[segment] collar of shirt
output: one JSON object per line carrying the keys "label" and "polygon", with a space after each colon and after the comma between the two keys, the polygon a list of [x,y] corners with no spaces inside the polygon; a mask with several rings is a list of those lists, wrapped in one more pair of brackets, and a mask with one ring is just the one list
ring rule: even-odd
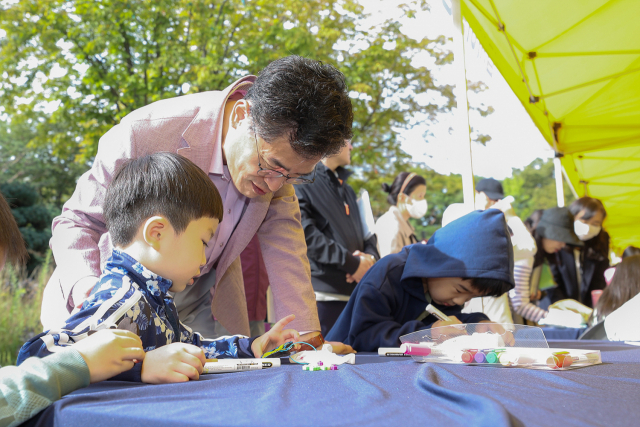
{"label": "collar of shirt", "polygon": [[116,249],[114,249],[104,269],[104,274],[111,274],[119,276],[127,276],[137,284],[141,288],[145,290],[150,297],[158,299],[157,303],[161,303],[166,298],[172,299],[168,292],[172,285],[172,281],[156,274],[145,267],[129,255]]}

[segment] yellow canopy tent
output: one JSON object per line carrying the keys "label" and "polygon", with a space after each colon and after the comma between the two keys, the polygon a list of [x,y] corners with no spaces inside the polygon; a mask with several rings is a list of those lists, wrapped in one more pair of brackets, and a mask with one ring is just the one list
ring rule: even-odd
{"label": "yellow canopy tent", "polygon": [[608,212],[605,227],[612,237],[612,244],[618,251],[630,245],[640,246],[640,0],[461,0],[462,13],[495,65],[518,97],[547,141],[560,153],[565,171],[579,196],[588,195],[602,200]]}

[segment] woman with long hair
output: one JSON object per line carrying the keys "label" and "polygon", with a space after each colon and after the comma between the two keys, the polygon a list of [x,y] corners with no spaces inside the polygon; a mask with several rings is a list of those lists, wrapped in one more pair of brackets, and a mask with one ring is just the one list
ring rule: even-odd
{"label": "woman with long hair", "polygon": [[590,323],[594,324],[602,321],[607,316],[620,307],[625,303],[640,293],[640,255],[632,255],[624,258],[621,263],[617,265],[611,284],[604,290],[598,301],[593,313]]}

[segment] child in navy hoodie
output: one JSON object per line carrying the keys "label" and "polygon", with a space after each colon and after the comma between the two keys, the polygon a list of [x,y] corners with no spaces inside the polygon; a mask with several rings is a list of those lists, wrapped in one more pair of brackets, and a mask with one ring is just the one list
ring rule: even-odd
{"label": "child in navy hoodie", "polygon": [[[400,253],[387,256],[376,263],[356,286],[346,307],[325,339],[332,341],[341,341],[359,351],[375,351],[379,347],[396,347],[400,344],[399,337],[418,330],[455,323],[469,323],[490,322],[483,313],[461,314],[461,306],[471,298],[481,296],[500,296],[514,287],[512,243],[503,213],[495,208],[484,211],[476,211],[462,217],[436,232],[426,244],[415,244],[404,248]],[[451,322],[439,321],[424,310],[430,302],[451,318]]]}

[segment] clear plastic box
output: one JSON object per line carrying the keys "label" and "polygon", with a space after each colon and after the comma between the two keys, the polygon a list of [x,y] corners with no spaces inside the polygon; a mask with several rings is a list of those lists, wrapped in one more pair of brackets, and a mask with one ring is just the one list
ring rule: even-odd
{"label": "clear plastic box", "polygon": [[478,323],[453,325],[418,331],[400,337],[402,352],[410,355],[416,362],[428,362],[462,364],[476,366],[522,368],[552,370],[565,370],[602,363],[599,350],[550,349],[541,328],[522,325]]}

